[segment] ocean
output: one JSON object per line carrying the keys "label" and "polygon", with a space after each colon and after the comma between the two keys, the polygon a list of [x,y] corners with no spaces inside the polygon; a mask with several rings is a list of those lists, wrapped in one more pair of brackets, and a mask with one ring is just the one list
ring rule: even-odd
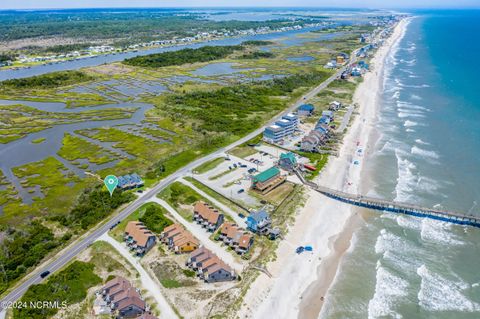
{"label": "ocean", "polygon": [[[480,91],[478,81],[480,70],[477,59],[480,55],[480,11],[457,11],[416,12],[404,35],[397,43],[385,64],[379,118],[375,126],[378,138],[373,151],[365,160],[366,170],[372,186],[364,192],[370,195],[388,199],[480,215]],[[327,296],[320,318],[480,318],[480,229],[449,224],[436,221],[386,213],[368,212],[365,224],[354,234],[351,245],[341,263],[336,279]]]}

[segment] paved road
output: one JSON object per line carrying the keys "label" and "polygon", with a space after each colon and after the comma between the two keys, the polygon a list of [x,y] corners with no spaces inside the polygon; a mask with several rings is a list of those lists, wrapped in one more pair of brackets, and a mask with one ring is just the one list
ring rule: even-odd
{"label": "paved road", "polygon": [[111,237],[108,233],[105,233],[101,236],[97,240],[105,241],[111,245],[136,269],[140,276],[140,279],[142,283],[142,287],[149,291],[151,295],[155,300],[160,311],[161,317],[170,318],[178,318],[178,316],[163,295],[160,288],[158,284],[150,275],[144,268],[140,263],[132,254],[125,245],[120,243]]}
{"label": "paved road", "polygon": [[265,127],[272,124],[276,121],[284,114],[293,111],[308,100],[312,98],[329,85],[334,80],[341,75],[345,68],[341,68],[333,75],[300,98],[286,110],[273,118],[267,124],[235,142],[212,153],[194,161],[170,175],[161,181],[155,186],[118,213],[110,218],[106,223],[98,227],[84,238],[76,242],[63,251],[61,255],[53,259],[50,263],[43,267],[33,270],[29,277],[17,286],[0,301],[0,311],[6,303],[17,301],[26,291],[30,286],[42,282],[39,274],[47,270],[52,273],[60,269],[64,266],[103,234],[107,232],[111,226],[122,220],[140,207],[151,198],[171,183],[177,179],[188,174],[194,168],[204,163],[222,155],[227,151],[239,145],[244,143],[258,135],[263,131]]}

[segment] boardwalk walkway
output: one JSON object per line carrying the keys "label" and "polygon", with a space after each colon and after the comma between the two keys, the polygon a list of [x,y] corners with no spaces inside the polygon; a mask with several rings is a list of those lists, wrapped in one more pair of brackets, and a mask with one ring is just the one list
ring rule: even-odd
{"label": "boardwalk walkway", "polygon": [[411,204],[385,200],[366,196],[351,194],[321,186],[306,180],[300,172],[296,169],[295,173],[304,184],[326,196],[339,201],[357,206],[371,209],[404,214],[423,218],[427,218],[463,225],[468,225],[480,228],[480,217],[454,212],[429,208]]}

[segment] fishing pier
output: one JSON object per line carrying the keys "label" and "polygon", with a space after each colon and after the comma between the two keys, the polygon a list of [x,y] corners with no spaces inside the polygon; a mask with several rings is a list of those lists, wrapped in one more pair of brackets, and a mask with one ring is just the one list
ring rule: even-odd
{"label": "fishing pier", "polygon": [[324,195],[330,198],[349,204],[370,209],[402,214],[423,218],[427,218],[462,225],[474,226],[480,228],[480,217],[454,212],[424,207],[411,204],[385,200],[366,196],[351,194],[321,186],[306,180],[298,170],[295,170],[295,173],[304,184]]}

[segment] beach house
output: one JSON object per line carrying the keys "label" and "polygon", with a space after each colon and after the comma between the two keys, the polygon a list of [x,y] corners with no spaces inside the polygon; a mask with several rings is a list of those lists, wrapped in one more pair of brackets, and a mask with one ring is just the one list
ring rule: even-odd
{"label": "beach house", "polygon": [[246,221],[247,227],[250,230],[255,233],[262,234],[266,234],[270,231],[271,221],[271,220],[268,214],[265,210],[254,211],[248,216]]}
{"label": "beach house", "polygon": [[218,210],[206,203],[201,201],[197,201],[194,207],[194,215],[193,219],[199,224],[203,227],[212,232],[216,230],[224,221],[224,215],[218,211]]}
{"label": "beach house", "polygon": [[150,249],[154,246],[156,241],[156,237],[151,231],[146,228],[142,222],[136,221],[129,221],[125,229],[124,239],[128,247],[132,250],[139,256],[143,255]]}
{"label": "beach house", "polygon": [[281,184],[286,180],[286,177],[282,176],[279,169],[275,167],[272,167],[252,177],[252,181],[251,188],[256,191],[261,192],[259,193],[265,194]]}
{"label": "beach house", "polygon": [[298,116],[303,116],[307,117],[312,115],[315,109],[313,105],[311,104],[304,104],[299,107],[297,112],[298,114]]}
{"label": "beach house", "polygon": [[191,253],[185,265],[190,268],[196,272],[197,276],[203,280],[208,283],[226,281],[230,281],[236,279],[236,275],[233,269],[224,262],[213,253],[209,250],[202,246],[197,249]]}
{"label": "beach house", "polygon": [[117,312],[119,318],[136,318],[140,315],[144,314],[146,309],[146,304],[137,289],[131,285],[129,281],[122,277],[118,276],[105,283],[100,293],[103,299],[113,312]]}
{"label": "beach house", "polygon": [[330,110],[326,110],[322,112],[322,117],[324,116],[328,117],[333,120],[334,116],[334,112]]}
{"label": "beach house", "polygon": [[128,189],[136,188],[144,186],[144,182],[138,174],[134,173],[133,174],[127,175],[122,176],[118,177],[118,183],[117,188],[119,188],[123,190]]}
{"label": "beach house", "polygon": [[323,131],[314,129],[315,130],[310,131],[310,133],[302,139],[300,149],[307,152],[317,152],[319,151],[319,147],[323,145],[326,141],[327,140],[327,136]]}
{"label": "beach house", "polygon": [[333,111],[337,111],[342,107],[342,103],[337,101],[333,101],[331,102],[330,102],[329,106],[329,110]]}
{"label": "beach house", "polygon": [[278,166],[279,166],[283,169],[289,171],[293,171],[295,168],[297,164],[297,160],[294,153],[290,152],[286,153],[283,153],[281,154],[278,162]]}
{"label": "beach house", "polygon": [[173,251],[177,254],[190,252],[198,248],[199,242],[193,235],[180,224],[174,224],[165,228],[160,235],[161,242],[167,245],[169,249]]}
{"label": "beach house", "polygon": [[253,236],[235,224],[230,222],[226,222],[220,227],[219,234],[216,240],[221,240],[226,244],[234,249],[237,253],[242,255],[249,251],[250,248],[253,244]]}

